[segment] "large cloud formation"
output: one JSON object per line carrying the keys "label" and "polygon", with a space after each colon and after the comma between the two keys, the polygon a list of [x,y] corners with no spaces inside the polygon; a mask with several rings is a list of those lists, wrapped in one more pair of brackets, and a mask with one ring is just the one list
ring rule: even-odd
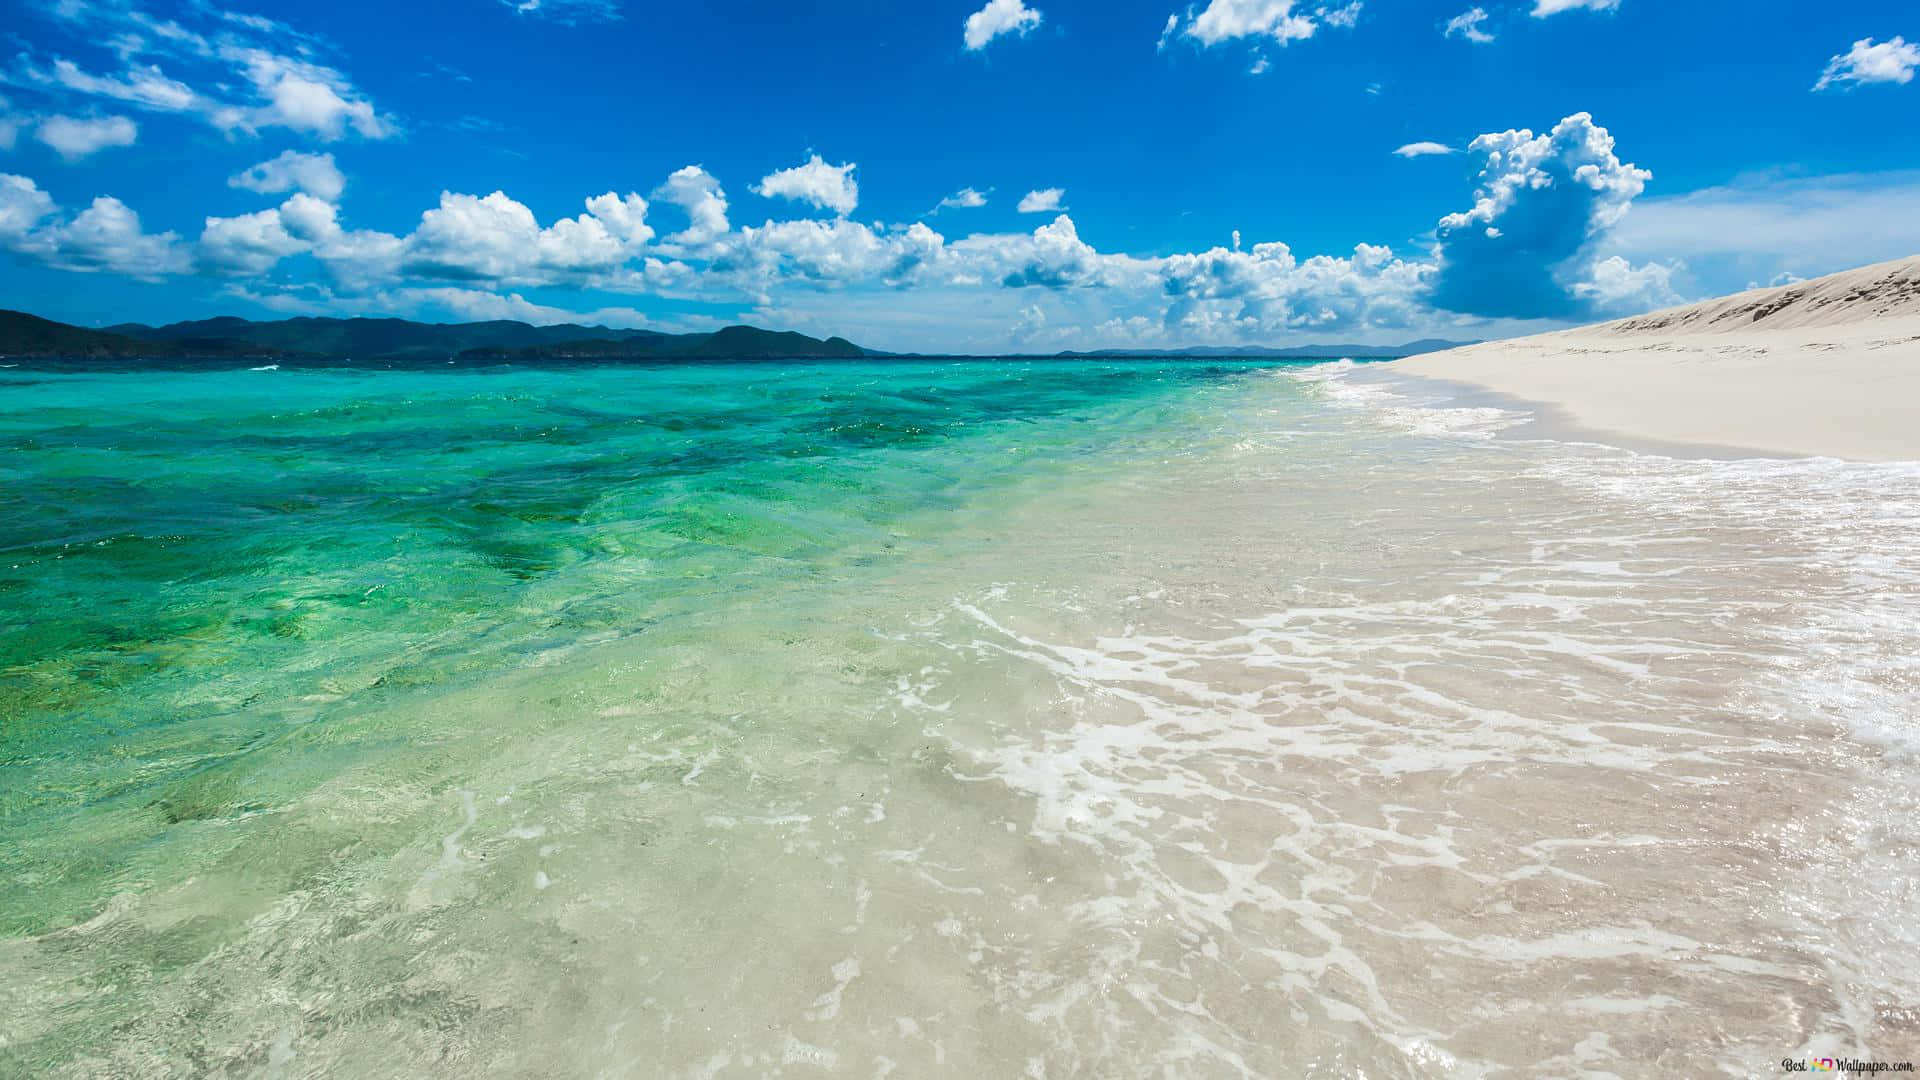
{"label": "large cloud formation", "polygon": [[1621,220],[1653,174],[1619,159],[1612,136],[1585,112],[1568,116],[1542,136],[1525,129],[1481,135],[1468,148],[1482,159],[1474,207],[1442,218],[1438,231],[1438,263],[1429,300],[1442,310],[1489,317],[1568,319],[1594,313],[1602,304],[1617,305],[1630,301],[1633,280],[1656,292],[1663,280],[1611,265],[1601,274],[1592,255],[1601,237]]}
{"label": "large cloud formation", "polygon": [[[1472,207],[1441,219],[1432,250],[1398,253],[1384,245],[1360,244],[1349,253],[1302,256],[1283,243],[1262,242],[1163,256],[1101,251],[1096,227],[1050,207],[1046,223],[1030,230],[947,237],[923,221],[887,223],[854,221],[853,167],[818,160],[766,176],[755,191],[815,206],[822,216],[735,225],[723,182],[698,164],[674,171],[646,197],[617,189],[584,200],[584,212],[547,219],[508,194],[444,191],[408,233],[351,228],[341,201],[349,186],[330,156],[287,153],[233,176],[230,186],[283,200],[250,213],[206,218],[197,240],[145,232],[132,208],[109,197],[70,213],[29,178],[0,174],[0,248],[53,267],[119,272],[144,278],[199,272],[254,303],[313,312],[514,312],[549,322],[583,315],[528,302],[517,290],[553,288],[735,308],[736,317],[830,332],[912,333],[916,344],[974,348],[1275,342],[1300,334],[1383,338],[1503,320],[1563,319],[1646,308],[1673,297],[1671,266],[1636,264],[1603,243],[1650,177],[1619,158],[1609,133],[1578,113],[1541,136],[1522,130],[1483,135],[1471,145],[1481,169]],[[628,322],[645,319],[630,308],[606,308]]]}

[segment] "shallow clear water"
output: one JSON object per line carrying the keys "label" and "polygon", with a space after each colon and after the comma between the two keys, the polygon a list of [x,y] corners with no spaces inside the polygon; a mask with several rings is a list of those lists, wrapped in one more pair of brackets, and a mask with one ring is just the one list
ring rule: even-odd
{"label": "shallow clear water", "polygon": [[1905,1060],[1920,1054],[1915,741],[1920,702],[1920,470],[1823,462],[1696,462],[1492,435],[1515,417],[1416,400],[1365,369],[1144,363],[767,365],[458,372],[0,373],[0,1075],[45,1075],[1309,1075],[1760,1074],[1811,1051]]}

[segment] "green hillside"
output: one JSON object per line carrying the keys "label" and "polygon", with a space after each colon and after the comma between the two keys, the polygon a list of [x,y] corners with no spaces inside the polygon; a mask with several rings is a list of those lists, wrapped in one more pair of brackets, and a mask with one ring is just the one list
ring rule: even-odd
{"label": "green hillside", "polygon": [[673,335],[656,331],[573,325],[536,326],[507,320],[459,324],[427,324],[398,319],[299,318],[262,322],[226,317],[156,326],[130,323],[99,330],[79,328],[18,312],[0,312],[0,356],[82,359],[163,359],[179,363],[228,358],[270,358],[326,364],[357,363],[407,363],[448,360],[473,363],[555,360],[790,358],[858,358],[868,353],[842,338],[816,339],[802,334],[736,326],[712,333]]}

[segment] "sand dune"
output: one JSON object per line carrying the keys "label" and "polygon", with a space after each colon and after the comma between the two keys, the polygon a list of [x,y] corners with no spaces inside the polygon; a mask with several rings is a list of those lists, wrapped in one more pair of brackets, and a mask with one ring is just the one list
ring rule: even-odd
{"label": "sand dune", "polygon": [[1547,407],[1545,416],[1585,429],[1589,437],[1704,450],[1881,461],[1920,459],[1920,258],[1920,255],[1782,287],[1757,290],[1669,310],[1568,331],[1480,345],[1397,361],[1395,372],[1462,383]]}

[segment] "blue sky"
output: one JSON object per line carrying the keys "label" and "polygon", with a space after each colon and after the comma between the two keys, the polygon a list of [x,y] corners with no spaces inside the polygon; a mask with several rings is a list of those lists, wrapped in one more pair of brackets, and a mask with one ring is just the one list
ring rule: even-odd
{"label": "blue sky", "polygon": [[1642,0],[1369,0],[1321,5],[1284,0],[1030,0],[802,3],[622,0],[426,0],[220,6],[210,0],[20,0],[9,7],[0,91],[0,304],[87,325],[233,315],[380,314],[448,321],[497,317],[701,329],[738,321],[847,336],[879,349],[967,351],[1500,336],[1607,317],[1920,251],[1920,10],[1908,0],[1827,3]]}

